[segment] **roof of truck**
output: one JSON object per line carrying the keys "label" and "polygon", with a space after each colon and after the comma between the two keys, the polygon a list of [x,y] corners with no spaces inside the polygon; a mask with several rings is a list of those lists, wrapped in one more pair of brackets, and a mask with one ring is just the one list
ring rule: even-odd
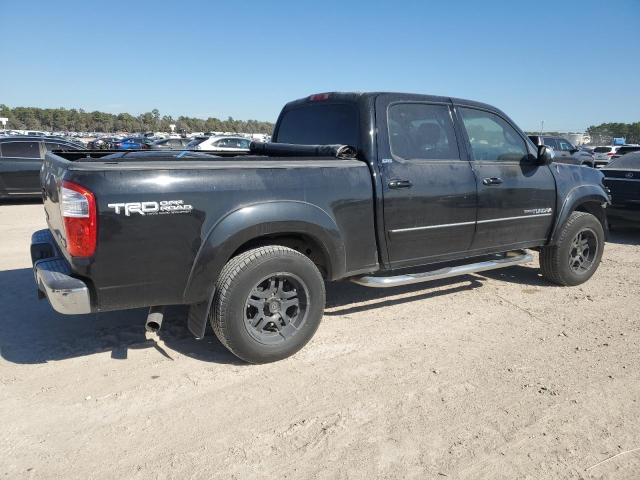
{"label": "roof of truck", "polygon": [[401,97],[411,100],[438,102],[450,102],[494,110],[499,110],[495,107],[485,103],[461,98],[426,94],[402,92],[375,91],[371,92],[328,92],[312,94],[308,96],[287,103],[284,108],[298,104],[315,102],[330,101],[334,100],[349,102],[357,102],[374,98],[381,95],[385,95]]}

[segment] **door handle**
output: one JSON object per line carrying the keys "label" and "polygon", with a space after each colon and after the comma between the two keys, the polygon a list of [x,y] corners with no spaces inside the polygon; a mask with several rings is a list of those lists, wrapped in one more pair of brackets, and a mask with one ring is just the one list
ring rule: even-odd
{"label": "door handle", "polygon": [[489,186],[494,185],[498,185],[503,183],[502,179],[498,177],[491,177],[487,178],[484,178],[482,181],[483,184]]}
{"label": "door handle", "polygon": [[408,188],[412,187],[412,182],[408,180],[396,180],[398,179],[389,181],[388,186],[389,188],[394,189],[404,188]]}

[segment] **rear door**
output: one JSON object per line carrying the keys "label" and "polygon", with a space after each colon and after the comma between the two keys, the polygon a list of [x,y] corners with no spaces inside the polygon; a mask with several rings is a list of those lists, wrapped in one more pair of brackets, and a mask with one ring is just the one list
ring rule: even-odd
{"label": "rear door", "polygon": [[5,142],[0,145],[0,174],[6,190],[8,194],[14,195],[37,194],[40,192],[39,174],[42,163],[43,151],[41,142],[37,141],[14,140]]}
{"label": "rear door", "polygon": [[550,233],[556,206],[556,196],[555,181],[548,165],[538,165],[533,146],[526,141],[524,136],[505,118],[495,112],[474,107],[457,106],[456,110],[463,126],[477,181],[478,199],[478,214],[476,231],[471,250],[498,251],[513,248],[543,244]]}
{"label": "rear door", "polygon": [[476,184],[471,165],[462,155],[449,101],[445,99],[438,101],[407,100],[406,96],[382,95],[376,98],[376,120],[378,127],[378,156],[383,185],[384,225],[387,241],[389,263],[392,268],[430,263],[458,255],[468,249],[472,242],[476,218]]}

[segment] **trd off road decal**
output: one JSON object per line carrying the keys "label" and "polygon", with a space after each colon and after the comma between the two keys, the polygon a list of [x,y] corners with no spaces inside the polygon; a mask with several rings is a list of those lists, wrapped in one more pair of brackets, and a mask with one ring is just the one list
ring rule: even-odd
{"label": "trd off road decal", "polygon": [[126,216],[131,216],[131,214],[150,215],[176,214],[189,213],[193,210],[193,205],[185,204],[183,200],[164,200],[159,202],[153,201],[138,202],[116,203],[108,204],[108,208],[113,208],[116,215],[123,214]]}

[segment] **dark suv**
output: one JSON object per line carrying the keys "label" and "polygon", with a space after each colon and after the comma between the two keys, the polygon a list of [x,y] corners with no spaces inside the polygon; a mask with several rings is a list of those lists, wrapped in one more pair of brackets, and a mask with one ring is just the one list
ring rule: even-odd
{"label": "dark suv", "polygon": [[529,137],[536,146],[544,145],[553,148],[555,156],[553,161],[560,163],[566,163],[594,167],[595,163],[593,154],[579,149],[563,137],[543,135],[529,135]]}
{"label": "dark suv", "polygon": [[54,150],[85,150],[82,146],[76,143],[56,137],[36,136],[7,136],[0,138],[0,199],[18,197],[22,198],[35,197],[40,197],[41,193],[39,174],[45,153]]}

